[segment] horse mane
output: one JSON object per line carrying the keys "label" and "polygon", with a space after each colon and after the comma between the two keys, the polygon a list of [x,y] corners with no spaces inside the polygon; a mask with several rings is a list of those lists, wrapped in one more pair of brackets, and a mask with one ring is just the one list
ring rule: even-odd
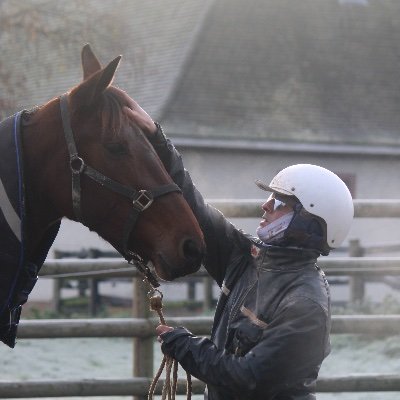
{"label": "horse mane", "polygon": [[[117,92],[112,90],[112,88],[107,88],[103,93],[102,98],[102,102],[101,106],[99,110],[101,121],[102,133],[104,134],[111,135],[115,138],[119,138],[118,137],[122,131],[123,126],[131,123],[126,115],[123,111],[123,107],[128,105],[124,99]],[[139,130],[138,126],[134,126],[135,129]]]}
{"label": "horse mane", "polygon": [[[135,130],[140,131],[140,128],[132,123],[123,111],[123,106],[129,106],[124,98],[116,91],[112,90],[112,88],[107,88],[102,94],[100,103],[97,109],[97,113],[98,117],[101,121],[101,133],[103,136],[107,135],[108,139],[112,138],[117,139],[123,131],[122,127],[130,124]],[[41,109],[47,105],[46,104],[34,106],[31,109],[25,110],[22,116],[22,120],[23,128],[30,125],[35,114]]]}

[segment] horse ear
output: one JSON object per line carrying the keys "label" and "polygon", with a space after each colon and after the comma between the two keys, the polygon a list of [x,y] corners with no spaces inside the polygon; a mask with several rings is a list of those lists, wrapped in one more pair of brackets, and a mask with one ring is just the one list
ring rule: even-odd
{"label": "horse ear", "polygon": [[99,61],[93,52],[90,45],[86,44],[82,49],[81,56],[84,79],[84,80],[88,79],[93,74],[101,69],[101,65]]}
{"label": "horse ear", "polygon": [[121,60],[122,56],[118,56],[113,60],[103,69],[96,74],[96,76],[100,74],[97,80],[94,93],[93,94],[92,102],[95,101],[112,82],[117,68]]}
{"label": "horse ear", "polygon": [[118,66],[122,56],[118,56],[112,61],[104,68],[96,72],[83,82],[74,89],[71,93],[71,97],[73,100],[73,108],[77,109],[83,106],[90,106],[96,103],[99,98],[106,88],[112,83],[114,76],[116,70]]}

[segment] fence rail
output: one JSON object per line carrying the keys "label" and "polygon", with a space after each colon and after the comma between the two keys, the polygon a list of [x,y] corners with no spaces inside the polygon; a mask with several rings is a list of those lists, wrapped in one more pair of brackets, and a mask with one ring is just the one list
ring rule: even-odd
{"label": "fence rail", "polygon": [[[70,277],[79,277],[83,278],[98,277],[140,277],[135,267],[129,265],[121,258],[113,259],[47,259],[40,273],[40,276],[53,278]],[[379,275],[386,274],[395,275],[400,274],[400,257],[321,257],[318,261],[318,265],[329,275],[356,275],[361,273],[368,275]],[[208,275],[204,270],[201,270],[193,276],[204,277]]]}
{"label": "fence rail", "polygon": [[[147,319],[143,318],[108,318],[104,319],[90,319],[22,320],[20,324],[18,337],[22,339],[27,338],[56,338],[99,337],[126,337],[147,338],[154,337],[155,328],[158,324],[158,320],[154,318]],[[331,332],[334,334],[362,334],[385,335],[397,335],[400,331],[400,315],[353,315],[339,316],[332,316],[332,327]],[[194,333],[200,335],[209,335],[212,322],[212,317],[173,317],[168,319],[168,323],[173,326],[185,326]]]}
{"label": "fence rail", "polygon": [[[27,398],[50,397],[103,396],[146,396],[151,380],[148,378],[132,378],[128,379],[95,379],[73,380],[62,380],[19,382],[0,382],[0,393],[2,398]],[[337,376],[328,378],[324,377],[319,378],[317,384],[317,392],[368,392],[377,391],[381,392],[390,391],[400,391],[400,375],[396,374],[383,375],[369,374],[354,374],[345,376]],[[202,382],[195,379],[192,382],[193,394],[202,394],[205,386]],[[177,394],[185,394],[186,388],[186,381],[179,379],[178,381]],[[161,378],[155,392],[159,396],[161,393],[163,382]]]}
{"label": "fence rail", "polygon": [[[393,199],[356,199],[353,200],[356,218],[400,218],[400,200]],[[213,199],[209,199],[207,202],[222,212],[227,218],[256,218],[260,217],[260,207],[266,199],[239,199],[235,200]]]}

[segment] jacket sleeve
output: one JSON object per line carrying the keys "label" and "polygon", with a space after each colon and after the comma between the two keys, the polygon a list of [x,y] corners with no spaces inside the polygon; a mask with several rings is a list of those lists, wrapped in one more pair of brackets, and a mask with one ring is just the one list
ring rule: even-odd
{"label": "jacket sleeve", "polygon": [[184,328],[177,328],[172,331],[162,335],[163,342],[162,349],[164,353],[178,360],[184,369],[207,384],[219,387],[247,398],[263,398],[277,393],[286,388],[301,382],[310,377],[316,379],[319,368],[325,355],[326,325],[327,315],[320,305],[306,298],[301,299],[297,298],[288,303],[271,322],[263,332],[261,340],[244,356],[238,356],[219,349],[207,338],[196,337]]}
{"label": "jacket sleeve", "polygon": [[164,165],[167,171],[175,183],[180,187],[185,198],[192,210],[203,232],[206,244],[207,252],[204,265],[208,272],[216,281],[221,286],[228,266],[233,253],[233,249],[238,246],[250,248],[250,242],[242,232],[240,231],[224,217],[222,213],[205,203],[204,199],[193,183],[189,173],[184,167],[181,155],[175,148],[170,140],[166,138],[160,126],[157,124],[158,129],[156,134],[150,141]]}

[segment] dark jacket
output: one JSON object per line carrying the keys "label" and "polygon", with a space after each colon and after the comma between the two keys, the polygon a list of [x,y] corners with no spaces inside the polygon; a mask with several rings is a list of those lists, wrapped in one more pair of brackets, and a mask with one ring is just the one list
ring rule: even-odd
{"label": "dark jacket", "polygon": [[152,143],[173,179],[182,189],[184,195],[196,216],[204,233],[207,249],[205,267],[221,288],[221,296],[218,303],[210,339],[195,336],[184,328],[178,328],[163,335],[162,351],[178,360],[185,370],[207,384],[205,399],[214,400],[243,399],[310,400],[315,398],[315,385],[321,363],[329,352],[330,311],[329,288],[323,273],[315,264],[319,254],[310,250],[265,246],[260,241],[245,234],[227,221],[221,213],[205,203],[201,195],[195,188],[188,173],[184,169],[180,155],[160,131]]}

